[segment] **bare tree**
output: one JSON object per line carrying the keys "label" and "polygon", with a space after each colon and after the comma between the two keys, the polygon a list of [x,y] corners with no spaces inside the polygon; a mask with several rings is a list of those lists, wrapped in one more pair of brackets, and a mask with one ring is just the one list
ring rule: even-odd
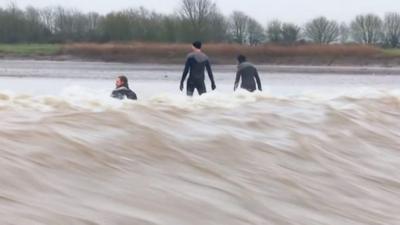
{"label": "bare tree", "polygon": [[282,42],[286,44],[292,44],[296,42],[300,38],[300,34],[301,28],[294,24],[290,23],[284,23],[281,28],[281,34]]}
{"label": "bare tree", "polygon": [[25,36],[26,19],[24,17],[24,12],[18,8],[15,2],[11,1],[8,6],[5,10],[1,19],[0,24],[1,22],[0,29],[0,36],[2,36],[2,41],[12,43],[18,42],[25,41],[26,37]]}
{"label": "bare tree", "polygon": [[234,11],[230,17],[230,22],[231,32],[234,42],[241,44],[245,43],[247,39],[247,32],[249,20],[249,17],[245,14],[244,13],[239,11]]}
{"label": "bare tree", "polygon": [[261,24],[256,21],[255,19],[249,18],[248,23],[247,29],[248,41],[250,45],[256,45],[260,44],[265,41],[266,37],[265,32]]}
{"label": "bare tree", "polygon": [[28,6],[25,11],[25,18],[29,21],[34,24],[39,24],[41,22],[40,19],[40,15],[39,11],[32,7],[33,6]]}
{"label": "bare tree", "polygon": [[88,23],[88,27],[89,31],[94,31],[98,29],[99,25],[100,24],[102,19],[103,19],[101,15],[95,12],[91,12],[87,15]]}
{"label": "bare tree", "polygon": [[339,27],[340,38],[338,39],[340,39],[340,43],[344,44],[348,42],[349,40],[350,34],[350,30],[349,26],[345,23],[341,23]]}
{"label": "bare tree", "polygon": [[132,34],[131,23],[129,18],[126,14],[126,12],[114,12],[107,14],[101,24],[102,36],[102,41],[125,41],[132,40]]}
{"label": "bare tree", "polygon": [[176,42],[180,41],[179,28],[179,18],[175,15],[167,15],[169,16],[164,16],[162,23],[162,30],[161,28],[162,38],[161,36],[162,41],[171,42]]}
{"label": "bare tree", "polygon": [[220,13],[213,13],[210,18],[210,21],[208,30],[207,35],[208,33],[206,41],[207,40],[209,40],[215,42],[224,42],[228,40],[229,38],[229,22],[227,18],[223,15]]}
{"label": "bare tree", "polygon": [[338,40],[339,36],[339,26],[337,22],[328,20],[326,17],[319,17],[314,19],[310,22],[306,24],[305,29],[305,36],[309,39],[315,43],[322,44],[329,44],[333,42]]}
{"label": "bare tree", "polygon": [[189,28],[193,38],[198,38],[200,39],[205,36],[210,20],[213,14],[217,13],[217,8],[215,3],[210,0],[182,0],[181,7],[179,13],[183,21],[189,24],[188,28]]}
{"label": "bare tree", "polygon": [[[281,22],[277,20],[271,22],[265,30],[258,22],[242,12],[236,11],[228,19],[219,11],[214,0],[181,0],[181,7],[176,15],[164,15],[141,8],[118,11],[103,16],[97,13],[83,13],[77,10],[59,7],[40,9],[29,7],[24,10],[19,9],[13,1],[7,8],[0,8],[0,42],[57,42],[80,41],[139,41],[184,42],[192,41],[196,39],[204,41],[223,42],[234,41],[238,43],[255,45],[261,43],[267,39],[271,42],[289,44],[299,42],[300,28],[294,24]],[[383,22],[378,16],[372,14],[360,15],[355,18],[349,26],[343,23],[339,26],[337,22],[328,20],[324,17],[317,18],[308,23],[303,30],[306,38],[316,43],[327,44],[337,41],[345,44],[350,40],[368,44],[384,44],[391,47],[400,47],[400,13],[387,13]]]}
{"label": "bare tree", "polygon": [[391,12],[393,13],[388,13],[385,15],[384,24],[384,28],[385,44],[390,47],[395,48],[399,46],[400,40],[400,15],[399,13]]}
{"label": "bare tree", "polygon": [[56,29],[55,26],[55,17],[53,8],[47,7],[49,8],[46,8],[39,10],[40,18],[41,22],[43,23],[46,28],[50,30],[50,32],[54,34]]}
{"label": "bare tree", "polygon": [[36,9],[30,6],[26,8],[25,13],[24,12],[26,22],[25,23],[26,28],[25,29],[25,37],[27,42],[40,42],[49,41],[51,36],[51,32],[42,21],[40,11]]}
{"label": "bare tree", "polygon": [[56,7],[58,8],[54,9],[54,15],[53,13],[54,18],[55,30],[55,34],[61,39],[68,36],[69,33],[70,35],[72,28],[72,23],[71,19],[70,12],[64,8],[60,7]]}
{"label": "bare tree", "polygon": [[355,18],[351,24],[352,36],[355,41],[359,43],[366,44],[377,44],[381,42],[382,40],[383,34],[382,29],[383,23],[379,16],[372,14],[369,14],[365,15],[359,15]]}
{"label": "bare tree", "polygon": [[273,43],[280,43],[282,40],[282,23],[278,20],[274,20],[268,24],[267,29],[266,31],[268,40]]}

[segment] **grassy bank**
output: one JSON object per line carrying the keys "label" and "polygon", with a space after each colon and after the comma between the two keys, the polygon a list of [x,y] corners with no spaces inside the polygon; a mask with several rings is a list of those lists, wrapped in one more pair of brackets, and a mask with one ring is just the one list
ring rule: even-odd
{"label": "grassy bank", "polygon": [[38,55],[39,56],[43,55],[44,56],[55,55],[61,53],[62,47],[62,45],[56,44],[0,44],[0,53],[1,55],[22,56],[34,56]]}
{"label": "grassy bank", "polygon": [[[206,44],[203,49],[210,57],[214,64],[236,64],[235,57],[239,54],[245,54],[252,61],[259,64],[288,65],[348,65],[363,66],[367,65],[390,66],[400,66],[400,50],[396,49],[383,49],[371,46],[359,45],[304,45],[292,46],[262,45],[253,47],[233,44]],[[84,43],[59,45],[57,44],[20,44],[14,45],[0,44],[0,55],[7,56],[14,56],[29,57],[43,56],[47,59],[59,59],[65,56],[88,60],[110,61],[117,62],[140,63],[181,64],[185,61],[186,54],[192,50],[190,44],[168,44],[146,43],[110,43],[104,44]]]}
{"label": "grassy bank", "polygon": [[384,55],[388,57],[400,57],[400,49],[386,49],[382,50]]}
{"label": "grassy bank", "polygon": [[[206,44],[203,49],[210,57],[215,64],[236,64],[235,57],[239,54],[245,54],[252,61],[256,63],[267,64],[312,65],[360,65],[381,64],[385,65],[390,64],[400,64],[398,58],[385,53],[382,49],[370,46],[360,45],[310,45],[288,46],[267,45],[255,46],[247,46],[231,44]],[[98,44],[83,43],[79,44],[71,44],[63,46],[63,53],[90,59],[95,59],[107,61],[114,61],[135,63],[182,63],[187,53],[191,51],[191,44],[158,44],[138,43],[122,44],[118,43]]]}

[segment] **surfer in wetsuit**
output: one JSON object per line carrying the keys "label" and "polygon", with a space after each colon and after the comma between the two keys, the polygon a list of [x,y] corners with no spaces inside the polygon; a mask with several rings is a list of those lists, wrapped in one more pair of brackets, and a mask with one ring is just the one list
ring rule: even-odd
{"label": "surfer in wetsuit", "polygon": [[255,66],[249,62],[247,62],[247,60],[245,56],[240,54],[237,58],[238,62],[238,68],[235,81],[234,88],[235,92],[238,87],[240,79],[241,79],[241,88],[249,91],[250,92],[254,92],[256,89],[256,83],[257,81],[257,86],[259,91],[262,91],[261,81],[260,80],[258,72]]}
{"label": "surfer in wetsuit", "polygon": [[133,100],[137,100],[137,97],[135,93],[129,87],[128,80],[126,76],[118,76],[116,80],[116,89],[112,92],[111,97],[122,100],[126,98],[129,99]]}
{"label": "surfer in wetsuit", "polygon": [[209,60],[206,54],[201,51],[202,43],[198,41],[194,42],[192,47],[193,51],[187,57],[184,70],[181,81],[180,86],[180,90],[183,91],[184,87],[184,83],[187,76],[189,73],[189,77],[187,81],[187,88],[186,86],[188,96],[193,96],[195,88],[197,91],[200,96],[201,95],[207,92],[205,84],[205,69],[206,69],[211,82],[211,87],[214,91],[216,87],[214,79]]}

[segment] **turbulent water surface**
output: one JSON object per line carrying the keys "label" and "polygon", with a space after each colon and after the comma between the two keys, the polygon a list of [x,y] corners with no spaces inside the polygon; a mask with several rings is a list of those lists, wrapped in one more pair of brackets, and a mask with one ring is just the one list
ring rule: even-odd
{"label": "turbulent water surface", "polygon": [[[232,83],[229,72],[217,73],[219,91],[195,98],[187,98],[177,92],[178,71],[169,71],[171,75],[156,78],[161,71],[155,70],[153,79],[132,76],[135,89],[141,98],[138,102],[116,101],[107,97],[113,85],[112,77],[92,79],[63,76],[58,79],[55,75],[47,79],[7,74],[0,81],[0,225],[69,225],[73,224],[130,225],[244,224],[359,225],[365,224],[378,225],[399,224],[400,218],[400,79],[395,76],[365,76],[262,74],[265,92],[251,94],[242,91],[231,93]],[[17,67],[6,63],[7,71],[19,71]],[[39,70],[49,68],[40,63]],[[80,72],[96,73],[89,69]]]}

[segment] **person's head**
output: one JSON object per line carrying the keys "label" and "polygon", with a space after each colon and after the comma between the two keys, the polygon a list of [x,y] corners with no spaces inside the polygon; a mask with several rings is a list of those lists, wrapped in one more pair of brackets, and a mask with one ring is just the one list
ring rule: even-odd
{"label": "person's head", "polygon": [[237,62],[238,60],[239,64],[247,61],[247,60],[246,56],[242,55],[239,55],[237,58]]}
{"label": "person's head", "polygon": [[122,87],[127,87],[127,88],[129,87],[128,82],[128,80],[126,76],[118,76],[116,79],[116,86],[117,88]]}
{"label": "person's head", "polygon": [[192,46],[193,50],[201,50],[202,46],[202,43],[200,41],[196,41],[192,43]]}

